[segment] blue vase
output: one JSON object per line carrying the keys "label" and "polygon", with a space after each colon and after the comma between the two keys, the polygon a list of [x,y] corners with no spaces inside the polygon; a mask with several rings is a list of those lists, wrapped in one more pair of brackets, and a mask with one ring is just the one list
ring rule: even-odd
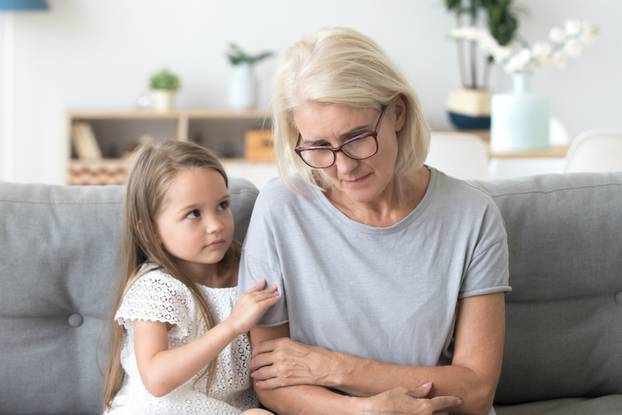
{"label": "blue vase", "polygon": [[460,88],[453,91],[449,94],[447,101],[447,111],[449,119],[454,127],[461,130],[488,130],[490,127],[490,102],[491,98],[488,90]]}
{"label": "blue vase", "polygon": [[518,73],[513,75],[513,91],[508,93],[496,94],[492,96],[491,121],[491,149],[496,152],[519,151],[545,149],[549,147],[549,134],[550,104],[548,99],[530,92],[529,87],[529,73]]}

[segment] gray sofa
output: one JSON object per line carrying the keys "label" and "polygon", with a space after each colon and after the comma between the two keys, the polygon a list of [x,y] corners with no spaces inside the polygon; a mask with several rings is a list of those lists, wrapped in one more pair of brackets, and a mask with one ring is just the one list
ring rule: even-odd
{"label": "gray sofa", "polygon": [[[548,415],[575,414],[606,415],[622,414],[622,173],[535,176],[518,180],[474,183],[493,197],[503,213],[509,237],[511,282],[514,291],[507,296],[507,331],[503,370],[495,405],[498,415],[544,414]],[[99,400],[106,349],[106,340],[103,329],[114,291],[121,233],[122,187],[71,187],[0,183],[0,400],[0,414],[96,414],[100,409]],[[231,187],[233,208],[239,237],[244,234],[257,192],[248,182],[234,180]]]}

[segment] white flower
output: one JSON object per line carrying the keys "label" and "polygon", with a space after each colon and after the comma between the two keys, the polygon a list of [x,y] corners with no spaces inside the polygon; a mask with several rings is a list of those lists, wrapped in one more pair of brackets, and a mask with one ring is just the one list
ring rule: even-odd
{"label": "white flower", "polygon": [[566,34],[563,29],[561,29],[557,27],[553,27],[550,31],[549,34],[549,38],[552,42],[557,43],[561,43],[565,40],[566,36]]}
{"label": "white flower", "polygon": [[522,49],[515,55],[511,57],[505,66],[506,71],[511,72],[523,71],[528,70],[531,61],[532,55],[531,51],[528,49]]}
{"label": "white flower", "polygon": [[573,19],[571,20],[566,20],[564,24],[565,31],[568,36],[575,36],[579,34],[581,32],[582,28],[582,22],[579,20]]}
{"label": "white flower", "polygon": [[455,29],[450,32],[450,37],[456,40],[463,40],[476,42],[479,49],[487,55],[492,57],[495,62],[504,66],[505,71],[511,73],[531,71],[538,67],[552,64],[558,68],[564,68],[570,57],[574,58],[580,55],[584,47],[594,40],[598,32],[598,28],[589,22],[572,19],[564,21],[564,28],[554,27],[549,31],[549,38],[551,42],[543,42],[535,43],[531,48],[523,47],[516,49],[511,45],[502,47],[489,32],[477,27],[463,27]]}
{"label": "white flower", "polygon": [[499,46],[496,40],[491,36],[489,32],[485,32],[480,34],[478,38],[478,46],[485,52],[490,54],[491,52]]}
{"label": "white flower", "polygon": [[553,65],[559,69],[564,69],[567,63],[568,59],[567,55],[563,52],[562,51],[558,51],[554,53],[553,52],[552,59]]}
{"label": "white flower", "polygon": [[571,57],[575,57],[579,56],[582,50],[583,46],[582,46],[581,42],[576,39],[568,39],[564,45],[563,49],[566,54]]}
{"label": "white flower", "polygon": [[550,44],[545,42],[535,43],[531,50],[532,55],[534,58],[534,60],[540,64],[544,64],[548,62],[549,59],[552,52],[552,48]]}
{"label": "white flower", "polygon": [[501,46],[498,46],[492,50],[491,53],[495,62],[502,62],[508,59],[512,53],[512,50],[509,48]]}
{"label": "white flower", "polygon": [[584,45],[590,45],[596,37],[598,30],[594,25],[587,21],[583,21],[581,31],[579,38]]}

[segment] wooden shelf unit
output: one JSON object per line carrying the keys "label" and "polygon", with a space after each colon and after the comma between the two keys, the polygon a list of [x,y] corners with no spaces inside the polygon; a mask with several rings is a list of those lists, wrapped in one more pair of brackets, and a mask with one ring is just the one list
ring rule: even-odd
{"label": "wooden shelf unit", "polygon": [[[72,110],[68,112],[67,169],[67,184],[123,184],[127,177],[127,156],[140,142],[142,136],[149,136],[159,140],[173,139],[196,142],[213,150],[224,159],[244,159],[245,137],[249,130],[270,130],[271,121],[269,112],[256,110],[240,111],[201,109],[189,109],[166,112],[159,112],[140,110]],[[101,153],[101,158],[87,159],[78,157],[74,143],[73,128],[78,123],[87,123]]]}

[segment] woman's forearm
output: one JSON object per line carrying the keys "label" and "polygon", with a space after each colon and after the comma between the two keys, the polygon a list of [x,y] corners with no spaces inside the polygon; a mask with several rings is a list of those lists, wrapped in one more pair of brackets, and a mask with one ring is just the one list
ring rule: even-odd
{"label": "woman's forearm", "polygon": [[318,386],[301,385],[299,386],[292,386],[269,390],[256,388],[256,392],[262,404],[266,407],[281,415],[296,415],[304,413],[304,415],[323,415],[327,414],[336,415],[348,415],[360,413],[359,406],[359,399],[335,393],[325,388]]}
{"label": "woman's forearm", "polygon": [[329,386],[338,389],[355,396],[370,396],[400,386],[413,390],[427,382],[432,382],[433,386],[432,396],[446,395],[457,396],[463,399],[464,403],[455,413],[476,414],[482,414],[487,415],[491,407],[497,382],[483,379],[470,368],[455,365],[445,366],[411,366],[390,364],[378,361],[364,359],[348,355],[337,353],[334,357],[338,363],[333,365],[335,372],[330,375],[327,382]]}

